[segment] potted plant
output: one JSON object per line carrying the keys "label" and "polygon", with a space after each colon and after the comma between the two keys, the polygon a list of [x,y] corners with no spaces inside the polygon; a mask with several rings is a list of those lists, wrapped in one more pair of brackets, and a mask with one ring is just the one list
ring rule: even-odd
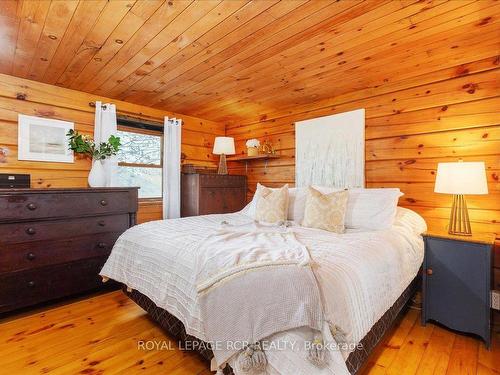
{"label": "potted plant", "polygon": [[69,148],[75,152],[88,156],[92,159],[92,167],[89,174],[88,179],[89,186],[94,187],[102,187],[106,186],[106,176],[103,163],[105,159],[113,156],[117,154],[121,145],[120,138],[113,135],[110,136],[107,142],[102,142],[97,145],[91,137],[87,135],[83,135],[72,129],[68,131],[67,135],[69,139]]}
{"label": "potted plant", "polygon": [[249,156],[257,156],[259,152],[258,153],[259,146],[260,148],[260,143],[258,139],[249,139],[251,140],[247,140],[246,144],[248,157]]}

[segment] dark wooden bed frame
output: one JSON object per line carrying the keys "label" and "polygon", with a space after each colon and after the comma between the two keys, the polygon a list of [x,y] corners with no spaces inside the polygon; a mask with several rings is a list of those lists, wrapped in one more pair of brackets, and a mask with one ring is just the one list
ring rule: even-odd
{"label": "dark wooden bed frame", "polygon": [[[357,348],[355,351],[351,352],[346,361],[347,368],[352,375],[356,375],[366,362],[370,354],[394,323],[400,313],[410,300],[419,287],[419,281],[421,274],[419,273],[396,301],[375,324],[364,338],[360,342],[362,349]],[[155,321],[172,337],[181,342],[198,342],[204,349],[196,350],[209,364],[213,356],[212,350],[208,349],[208,345],[195,337],[188,335],[182,322],[165,310],[157,306],[146,296],[135,290],[131,292],[127,292],[125,286],[123,289],[124,293],[147,312],[151,317]],[[228,365],[224,372],[227,375],[233,374],[232,370]]]}

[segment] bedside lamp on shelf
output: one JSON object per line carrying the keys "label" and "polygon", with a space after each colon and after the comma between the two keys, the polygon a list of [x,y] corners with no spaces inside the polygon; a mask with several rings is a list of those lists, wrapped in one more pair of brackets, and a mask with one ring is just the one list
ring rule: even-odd
{"label": "bedside lamp on shelf", "polygon": [[230,137],[216,137],[214,143],[213,154],[220,155],[219,167],[218,168],[218,173],[223,175],[228,174],[226,160],[226,155],[234,155],[235,151],[234,138]]}
{"label": "bedside lamp on shelf", "polygon": [[488,194],[488,190],[484,162],[464,162],[460,160],[459,162],[443,163],[438,163],[437,173],[434,192],[438,193],[453,194],[453,201],[450,218],[449,227],[449,234],[469,236],[472,234],[465,197],[464,194]]}

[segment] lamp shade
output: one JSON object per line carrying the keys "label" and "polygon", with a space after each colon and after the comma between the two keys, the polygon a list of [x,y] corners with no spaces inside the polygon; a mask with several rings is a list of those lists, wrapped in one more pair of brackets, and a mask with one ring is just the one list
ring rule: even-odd
{"label": "lamp shade", "polygon": [[234,138],[230,137],[216,137],[214,143],[213,154],[219,155],[223,154],[228,155],[234,155],[235,153],[235,149]]}
{"label": "lamp shade", "polygon": [[437,173],[434,190],[436,193],[459,194],[488,194],[487,182],[484,162],[460,162],[442,163],[438,163]]}

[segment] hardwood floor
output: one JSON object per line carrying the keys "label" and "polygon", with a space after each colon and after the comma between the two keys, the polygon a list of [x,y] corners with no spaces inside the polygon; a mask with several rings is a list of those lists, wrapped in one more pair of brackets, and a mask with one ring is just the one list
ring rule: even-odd
{"label": "hardwood floor", "polygon": [[[206,375],[211,373],[207,365],[195,354],[179,350],[174,341],[169,339],[148,317],[146,313],[118,290],[35,312],[25,313],[0,320],[0,373],[11,374],[79,374],[102,375],[117,374],[191,374]],[[433,324],[422,327],[419,321],[419,311],[409,310],[400,320],[375,351],[361,374],[384,374],[407,375],[440,374],[451,375],[474,374],[483,375],[500,373],[500,332],[494,334],[491,351],[487,351],[479,340],[457,334]],[[139,340],[149,340],[166,343],[161,350],[143,350],[138,347]]]}

